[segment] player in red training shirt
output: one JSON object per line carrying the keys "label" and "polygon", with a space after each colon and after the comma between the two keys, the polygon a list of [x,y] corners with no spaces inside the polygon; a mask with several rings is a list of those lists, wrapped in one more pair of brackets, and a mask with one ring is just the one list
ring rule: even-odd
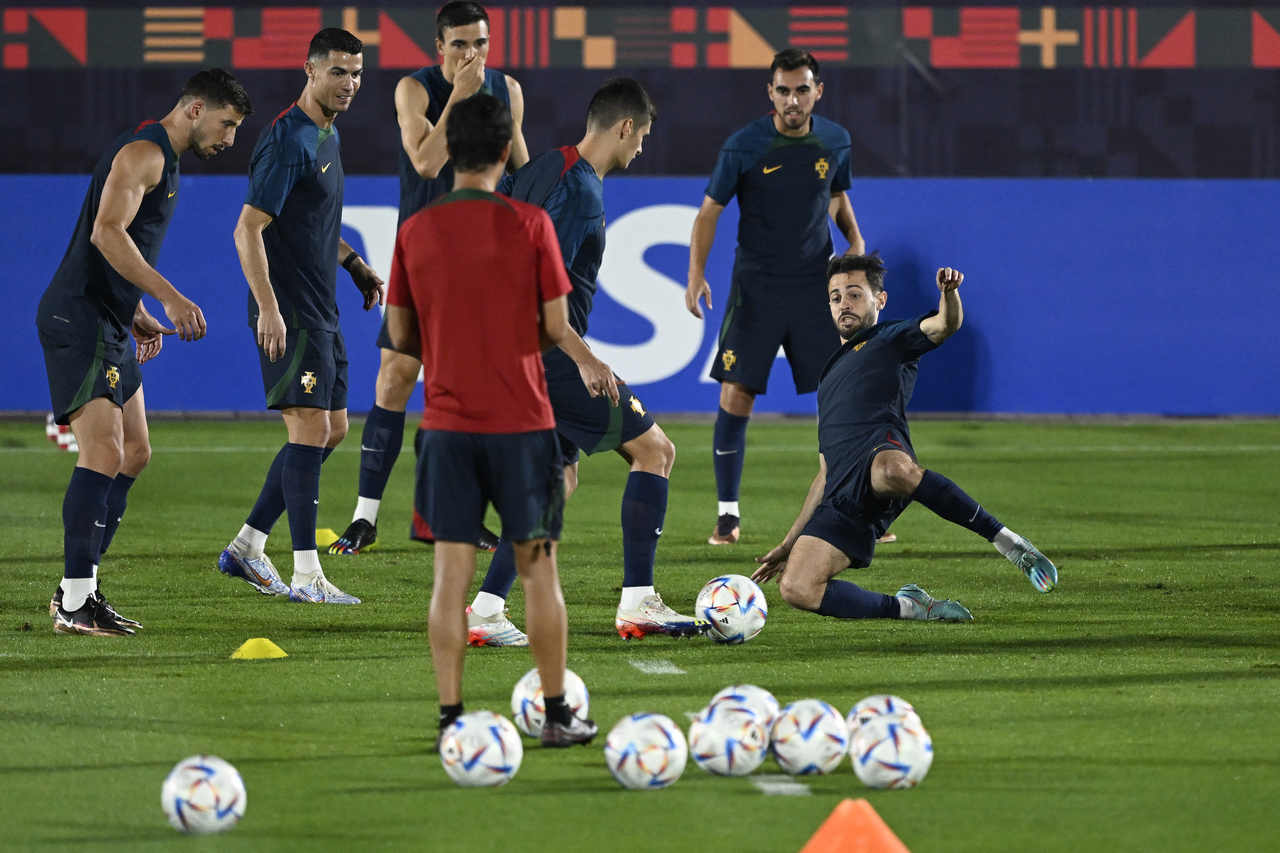
{"label": "player in red training shirt", "polygon": [[429,635],[439,695],[441,731],[462,715],[462,668],[467,636],[464,599],[475,571],[476,544],[486,508],[492,501],[502,521],[502,536],[514,543],[517,570],[526,594],[529,642],[544,688],[546,715],[541,744],[558,747],[589,742],[598,731],[594,722],[573,717],[564,699],[567,619],[556,567],[556,544],[563,524],[564,476],[541,356],[542,349],[566,341],[569,329],[566,299],[570,286],[551,219],[543,209],[493,193],[511,152],[511,117],[508,108],[492,95],[478,94],[455,105],[446,123],[446,140],[455,171],[453,190],[407,220],[398,232],[388,295],[387,328],[397,351],[422,353],[426,393],[414,506],[435,532],[435,579],[429,615]]}

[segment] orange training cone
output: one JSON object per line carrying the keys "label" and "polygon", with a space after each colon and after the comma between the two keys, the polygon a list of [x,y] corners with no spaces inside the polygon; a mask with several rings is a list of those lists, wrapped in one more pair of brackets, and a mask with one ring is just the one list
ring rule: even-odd
{"label": "orange training cone", "polygon": [[866,799],[845,799],[838,805],[801,850],[800,853],[909,853],[908,849],[883,820]]}

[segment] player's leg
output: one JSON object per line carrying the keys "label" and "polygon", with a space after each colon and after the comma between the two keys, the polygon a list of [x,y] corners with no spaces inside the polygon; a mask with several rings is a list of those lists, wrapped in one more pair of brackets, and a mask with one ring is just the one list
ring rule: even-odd
{"label": "player's leg", "polygon": [[871,465],[871,488],[878,496],[908,498],[920,503],[941,517],[974,532],[993,544],[998,551],[1020,569],[1036,589],[1042,592],[1050,592],[1057,584],[1057,568],[1032,543],[1005,526],[951,480],[936,472],[924,469],[908,454],[900,450],[888,449],[877,453]]}
{"label": "player's leg", "polygon": [[382,497],[403,443],[406,408],[421,369],[421,363],[416,357],[383,347],[380,351],[380,364],[375,387],[375,405],[369,411],[361,436],[361,456],[357,502],[351,523],[341,537],[328,548],[330,554],[357,554],[373,545],[377,536],[376,526]]}
{"label": "player's leg", "polygon": [[475,547],[473,543],[437,540],[434,552],[434,579],[429,614],[429,639],[440,704],[440,730],[446,729],[462,712],[462,678],[466,631],[463,609],[466,594],[475,571]]}
{"label": "player's leg", "polygon": [[747,426],[754,406],[755,392],[740,383],[725,380],[721,384],[718,410],[713,433],[713,463],[717,487],[718,508],[716,528],[708,540],[709,545],[736,544],[740,535],[740,484],[745,461]]}

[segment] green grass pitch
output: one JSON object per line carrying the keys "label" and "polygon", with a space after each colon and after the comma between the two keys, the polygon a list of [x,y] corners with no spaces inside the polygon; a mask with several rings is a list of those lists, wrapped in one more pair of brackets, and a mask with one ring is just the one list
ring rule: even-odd
{"label": "green grass pitch", "polygon": [[[325,557],[326,574],[367,603],[355,608],[305,606],[264,598],[214,570],[217,555],[242,522],[284,432],[278,422],[157,422],[152,425],[154,458],[136,487],[101,578],[112,601],[147,627],[134,639],[77,638],[53,634],[45,607],[61,573],[60,504],[73,459],[45,442],[40,423],[0,423],[0,517],[6,542],[0,560],[0,847],[7,849],[295,849],[795,851],[843,797],[865,796],[913,851],[1260,850],[1274,845],[1280,792],[1280,501],[1280,427],[1275,422],[1035,423],[920,421],[914,435],[922,463],[952,477],[1011,527],[1031,537],[1061,567],[1060,589],[1041,596],[985,542],[913,505],[894,528],[901,542],[881,548],[873,567],[845,577],[889,593],[908,581],[964,602],[977,616],[972,625],[836,621],[789,609],[770,585],[771,617],[761,637],[740,648],[657,638],[626,644],[613,631],[621,553],[617,521],[625,467],[612,455],[583,462],[582,487],[568,508],[560,563],[570,620],[569,663],[591,689],[591,712],[604,731],[628,711],[657,710],[681,723],[725,684],[752,681],[787,701],[816,695],[844,711],[865,694],[893,691],[914,703],[934,737],[936,759],[927,780],[914,791],[864,790],[846,762],[831,776],[804,779],[807,796],[767,796],[748,779],[721,779],[690,765],[672,789],[624,792],[606,772],[600,746],[547,752],[529,744],[520,774],[503,789],[463,790],[452,785],[429,750],[437,709],[424,624],[431,583],[431,550],[407,539],[412,452],[406,447],[384,503],[380,548],[357,558]],[[751,426],[743,495],[744,537],[736,549],[706,546],[715,508],[708,424],[669,424],[678,453],[658,567],[658,589],[685,613],[702,583],[720,572],[745,572],[789,527],[816,467],[813,423],[760,420]],[[236,764],[249,790],[247,816],[231,834],[203,842],[179,838],[158,807],[160,782],[175,760],[203,750]],[[466,704],[507,714],[511,686],[531,665],[527,650],[480,649],[467,654]],[[341,530],[351,516],[358,464],[359,422],[323,471],[321,525]],[[268,636],[290,654],[281,661],[237,662],[228,657],[245,638]],[[282,520],[268,548],[287,579],[290,561],[287,524]],[[686,674],[643,674],[632,662],[667,660]],[[522,596],[515,594],[512,617],[523,622]],[[770,759],[757,774],[780,772]]]}

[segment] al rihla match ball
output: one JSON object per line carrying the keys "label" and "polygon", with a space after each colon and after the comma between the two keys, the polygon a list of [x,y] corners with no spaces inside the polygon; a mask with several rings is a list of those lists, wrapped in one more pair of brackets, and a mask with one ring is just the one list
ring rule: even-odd
{"label": "al rihla match ball", "polygon": [[780,711],[780,703],[769,690],[750,684],[739,684],[725,687],[713,696],[708,705],[726,702],[744,705],[755,711],[765,728],[766,736],[770,733],[773,723]]}
{"label": "al rihla match ball", "polygon": [[634,790],[652,790],[667,787],[676,781],[683,772],[688,756],[688,748],[684,733],[667,716],[651,713],[634,713],[623,718],[609,731],[604,748],[605,760],[612,775],[623,787]]}
{"label": "al rihla match ball", "polygon": [[927,773],[934,757],[931,738],[917,717],[875,717],[862,724],[852,738],[850,752],[853,768],[859,779],[869,787],[880,789],[892,788],[896,789],[916,787]]}
{"label": "al rihla match ball", "polygon": [[753,638],[761,632],[767,619],[768,607],[764,594],[755,582],[743,575],[730,574],[714,578],[705,584],[698,594],[695,604],[695,615],[710,622],[710,635],[718,642],[729,644],[740,644]]}
{"label": "al rihla match ball", "polygon": [[246,789],[238,771],[228,762],[215,756],[201,754],[186,758],[176,764],[165,779],[162,786],[162,807],[170,824],[178,831],[195,834],[207,834],[225,831],[235,826],[244,814],[247,801]]}
{"label": "al rihla match ball", "polygon": [[443,767],[453,781],[462,787],[500,786],[515,776],[521,765],[523,757],[523,745],[519,733],[509,720],[492,711],[480,710],[463,714],[441,733],[439,755]]}
{"label": "al rihla match ball", "polygon": [[783,707],[773,725],[771,736],[771,748],[778,763],[785,772],[794,775],[825,774],[834,770],[840,763],[849,747],[848,731],[844,719],[834,707],[819,699],[803,699]]}
{"label": "al rihla match ball", "polygon": [[875,718],[901,718],[918,724],[922,724],[918,714],[910,703],[900,697],[889,694],[878,694],[863,698],[852,708],[847,716],[846,721],[851,737],[861,725]]}
{"label": "al rihla match ball", "polygon": [[[511,698],[512,719],[521,732],[530,737],[540,737],[545,719],[545,705],[540,676],[536,667],[527,672],[514,686]],[[589,711],[589,694],[584,682],[576,673],[566,668],[564,678],[565,698],[572,714],[584,720]]]}
{"label": "al rihla match ball", "polygon": [[692,721],[689,728],[688,744],[691,755],[698,766],[711,773],[724,776],[742,776],[750,774],[763,762],[768,751],[769,739],[767,732],[759,717],[750,707],[723,701],[704,708]]}

